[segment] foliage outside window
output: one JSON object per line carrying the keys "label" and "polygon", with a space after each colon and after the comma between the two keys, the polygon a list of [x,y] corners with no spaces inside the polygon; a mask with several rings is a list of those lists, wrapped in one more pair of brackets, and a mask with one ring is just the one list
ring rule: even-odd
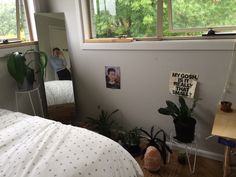
{"label": "foliage outside window", "polygon": [[203,32],[207,32],[209,28],[213,28],[219,31],[231,31],[236,29],[236,11],[235,0],[157,0],[90,0],[90,10],[92,38],[99,38],[122,37],[122,36],[135,38],[154,37],[160,36],[158,33],[158,27],[162,26],[161,32],[161,37],[182,36],[200,36]]}
{"label": "foliage outside window", "polygon": [[93,0],[92,3],[93,4],[92,9],[92,17],[93,17],[92,21],[94,21],[94,26],[97,38],[108,37],[116,37],[124,35],[131,36],[141,37],[145,37],[154,36],[156,33],[156,29],[157,19],[156,17],[157,5],[156,1],[150,0],[138,0],[134,1],[126,0]]}
{"label": "foliage outside window", "polygon": [[25,1],[23,0],[0,0],[0,40],[8,39],[9,41],[14,40],[29,41],[30,39],[29,27],[26,14],[26,10]]}
{"label": "foliage outside window", "polygon": [[173,30],[180,31],[193,29],[195,31],[199,30],[200,31],[205,28],[230,28],[235,29],[236,25],[236,1],[234,0],[174,0],[170,1],[171,5],[171,9],[172,23]]}

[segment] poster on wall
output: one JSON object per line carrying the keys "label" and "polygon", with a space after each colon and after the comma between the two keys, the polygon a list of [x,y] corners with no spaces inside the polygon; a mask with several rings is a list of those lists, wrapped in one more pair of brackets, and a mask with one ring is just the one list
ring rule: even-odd
{"label": "poster on wall", "polygon": [[115,89],[120,89],[120,67],[116,66],[105,66],[105,76],[106,84],[106,88]]}
{"label": "poster on wall", "polygon": [[190,98],[194,98],[194,96],[196,88],[199,75],[197,74],[188,73],[180,72],[171,72],[169,83],[169,92],[174,95],[177,95],[186,97]]}

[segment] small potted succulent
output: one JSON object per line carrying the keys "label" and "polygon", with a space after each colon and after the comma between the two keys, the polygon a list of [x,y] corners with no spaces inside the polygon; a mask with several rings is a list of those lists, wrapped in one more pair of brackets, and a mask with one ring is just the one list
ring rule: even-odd
{"label": "small potted succulent", "polygon": [[140,155],[141,151],[141,149],[139,145],[140,145],[140,132],[141,134],[139,127],[138,129],[137,127],[129,131],[123,133],[122,138],[123,145],[125,149],[129,152],[130,152],[130,154],[134,156],[134,157]]}
{"label": "small potted succulent", "polygon": [[185,143],[191,143],[194,139],[195,129],[196,121],[193,117],[193,112],[197,102],[200,99],[194,99],[191,108],[188,107],[186,103],[184,98],[181,96],[179,96],[179,106],[180,107],[171,101],[167,100],[166,103],[167,107],[165,108],[159,108],[158,111],[161,114],[166,115],[170,115],[173,119],[174,124],[175,126],[176,136],[175,138],[179,141]]}
{"label": "small potted succulent", "polygon": [[[44,52],[32,50],[29,50],[24,53],[18,52],[14,52],[10,54],[9,54],[7,62],[8,71],[12,77],[16,80],[18,88],[21,91],[25,91],[30,90],[34,87],[33,86],[35,79],[35,73],[40,73],[42,76],[43,78],[45,71],[45,70],[47,63],[47,56]],[[37,63],[34,58],[28,62],[26,58],[31,54],[38,54],[39,56],[39,60]],[[34,61],[36,64],[35,66],[31,66]]]}

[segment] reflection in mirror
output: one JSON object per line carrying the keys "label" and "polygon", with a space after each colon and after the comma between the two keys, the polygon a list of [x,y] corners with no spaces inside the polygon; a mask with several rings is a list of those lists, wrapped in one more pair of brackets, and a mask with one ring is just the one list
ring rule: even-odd
{"label": "reflection in mirror", "polygon": [[48,56],[48,63],[46,71],[46,75],[44,81],[45,90],[46,96],[47,112],[49,114],[46,114],[48,118],[67,124],[71,124],[75,117],[75,105],[73,88],[71,68],[71,64],[69,56],[66,33],[64,13],[36,13],[35,16],[38,38],[39,46],[39,50],[45,52]]}

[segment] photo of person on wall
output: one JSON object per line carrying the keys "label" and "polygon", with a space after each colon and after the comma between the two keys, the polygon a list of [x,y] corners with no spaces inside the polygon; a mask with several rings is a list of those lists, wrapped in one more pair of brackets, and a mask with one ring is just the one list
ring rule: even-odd
{"label": "photo of person on wall", "polygon": [[67,63],[63,53],[60,49],[56,47],[57,48],[53,48],[52,55],[50,58],[49,62],[55,72],[57,73],[59,80],[71,80],[71,76],[70,72],[67,68]]}
{"label": "photo of person on wall", "polygon": [[105,66],[105,72],[106,86],[107,88],[116,89],[120,89],[120,67],[117,67]]}

